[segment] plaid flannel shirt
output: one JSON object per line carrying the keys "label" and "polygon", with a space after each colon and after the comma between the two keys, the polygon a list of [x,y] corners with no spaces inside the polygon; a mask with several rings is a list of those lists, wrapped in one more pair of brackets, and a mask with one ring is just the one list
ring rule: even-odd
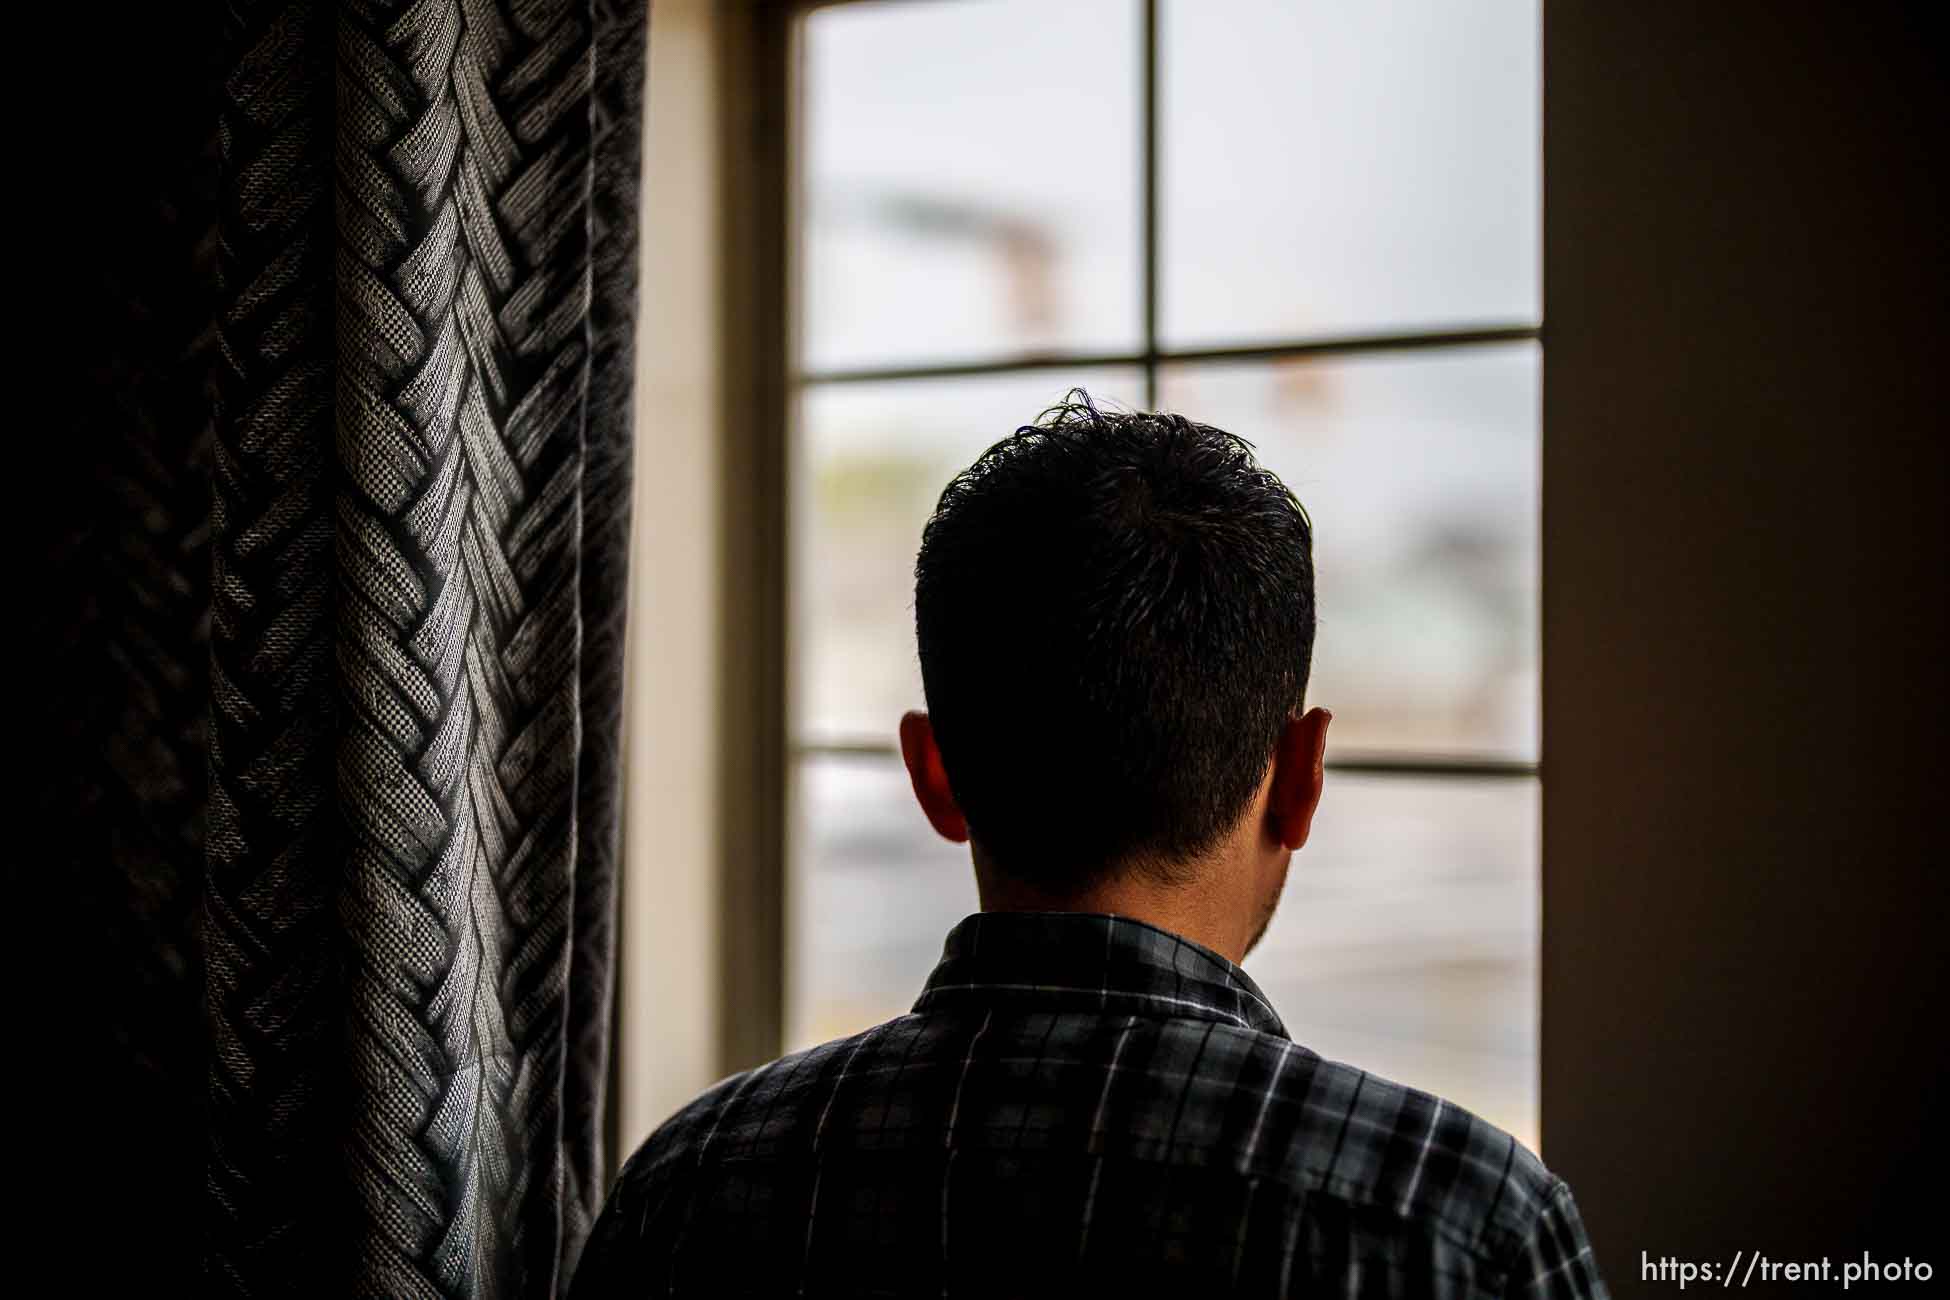
{"label": "plaid flannel shirt", "polygon": [[911,1014],[723,1081],[663,1125],[624,1167],[579,1265],[573,1300],[649,1295],[967,1296],[1131,1294],[1583,1297],[1606,1294],[1569,1189],[1510,1136],[1447,1102],[1322,1058],[1295,1044],[1250,977],[1215,952],[1139,921],[1102,915],[987,913],[960,923]]}

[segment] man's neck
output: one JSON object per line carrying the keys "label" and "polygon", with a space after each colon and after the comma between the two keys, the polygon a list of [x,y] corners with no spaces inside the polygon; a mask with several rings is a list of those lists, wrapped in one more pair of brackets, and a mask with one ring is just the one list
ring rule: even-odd
{"label": "man's neck", "polygon": [[1059,912],[1102,913],[1134,918],[1194,941],[1238,964],[1254,937],[1257,926],[1250,899],[1235,898],[1237,873],[1227,872],[1217,863],[1204,865],[1191,884],[1163,883],[1138,870],[1111,875],[1082,889],[1055,893],[986,867],[977,859],[976,873],[981,906],[984,912]]}

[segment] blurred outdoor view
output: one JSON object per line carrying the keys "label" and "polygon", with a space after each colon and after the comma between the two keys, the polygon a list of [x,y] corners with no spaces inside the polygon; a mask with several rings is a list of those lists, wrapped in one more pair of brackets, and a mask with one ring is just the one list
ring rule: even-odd
{"label": "blurred outdoor view", "polygon": [[[1329,782],[1312,841],[1297,857],[1279,919],[1247,964],[1303,1045],[1447,1096],[1536,1143],[1537,890],[1538,574],[1540,348],[1521,332],[1538,324],[1540,20],[1536,1],[1159,0],[1156,33],[1156,221],[1147,221],[1143,0],[881,0],[815,9],[802,21],[795,235],[800,355],[792,476],[793,850],[788,1002],[792,1047],[850,1032],[908,1009],[952,924],[976,906],[966,851],[936,840],[911,798],[893,741],[899,713],[922,702],[912,631],[912,562],[922,526],[948,476],[1076,385],[1102,403],[1173,408],[1246,437],[1304,502],[1315,524],[1320,620],[1310,700],[1334,710]],[[1445,344],[1439,336],[1493,330],[1517,337]],[[1367,346],[1391,334],[1420,336],[1422,347]],[[1147,326],[1147,245],[1158,295]]]}

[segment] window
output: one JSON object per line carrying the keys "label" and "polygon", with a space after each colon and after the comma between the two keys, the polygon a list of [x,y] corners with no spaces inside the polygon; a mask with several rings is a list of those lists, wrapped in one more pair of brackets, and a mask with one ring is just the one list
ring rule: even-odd
{"label": "window", "polygon": [[814,8],[800,18],[791,243],[797,337],[789,459],[790,852],[786,970],[788,1047],[845,1034],[907,1010],[951,925],[976,906],[966,852],[936,840],[909,794],[893,736],[899,714],[922,700],[911,623],[911,567],[922,524],[948,476],[1077,384],[1101,401],[1174,408],[1249,438],[1307,506],[1315,522],[1320,621],[1310,699],[1335,710],[1328,791],[1273,928],[1248,963],[1301,1043],[1466,1104],[1536,1145],[1540,17],[1535,0],[1406,0],[1364,5],[1272,0],[882,0]]}

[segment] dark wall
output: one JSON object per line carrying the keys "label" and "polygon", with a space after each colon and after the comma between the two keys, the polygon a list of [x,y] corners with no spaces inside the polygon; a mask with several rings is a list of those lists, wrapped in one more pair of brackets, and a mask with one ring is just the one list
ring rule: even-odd
{"label": "dark wall", "polygon": [[130,6],[110,16],[23,10],[15,48],[36,51],[22,80],[34,105],[17,170],[19,354],[12,367],[7,510],[25,543],[11,568],[10,659],[27,652],[10,699],[13,739],[8,866],[15,881],[7,948],[17,966],[15,1005],[33,1029],[14,1028],[8,1049],[16,1080],[15,1164],[26,1176],[33,1255],[69,1281],[44,1287],[102,1294],[195,1294],[199,1283],[208,1065],[203,1024],[203,968],[193,930],[203,877],[210,587],[210,373],[215,354],[216,117],[224,50],[215,7]]}
{"label": "dark wall", "polygon": [[1575,1188],[1610,1281],[1622,1293],[1640,1290],[1640,1253],[1726,1259],[1742,1248],[1796,1258],[1908,1252],[1950,1277],[1942,1181],[1927,1185],[1945,1118],[1944,718],[1945,384],[1944,48],[1917,5],[1736,3],[1684,4],[1546,0],[1546,373],[1544,407],[1544,1156]]}

